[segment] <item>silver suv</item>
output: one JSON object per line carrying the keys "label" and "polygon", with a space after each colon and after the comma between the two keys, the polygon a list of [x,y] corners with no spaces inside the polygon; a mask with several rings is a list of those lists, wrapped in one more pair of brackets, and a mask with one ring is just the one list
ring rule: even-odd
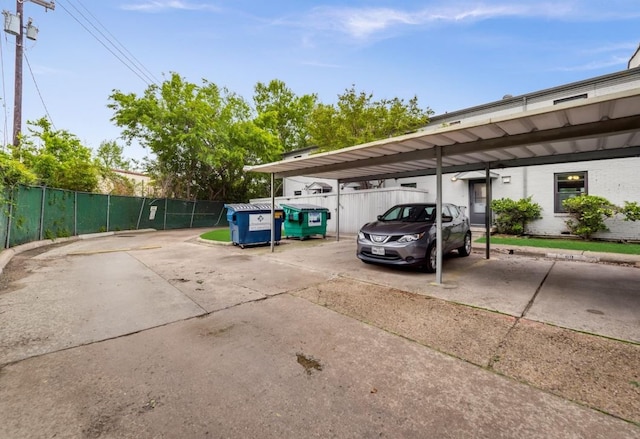
{"label": "silver suv", "polygon": [[[422,267],[427,272],[435,272],[437,259],[436,248],[436,203],[415,203],[397,205],[378,217],[377,221],[365,224],[358,233],[357,246],[357,257],[366,263],[370,263],[403,266],[413,266]],[[442,235],[443,254],[456,250],[460,256],[468,256],[471,251],[471,236],[469,219],[464,213],[464,209],[452,204],[442,204]]]}

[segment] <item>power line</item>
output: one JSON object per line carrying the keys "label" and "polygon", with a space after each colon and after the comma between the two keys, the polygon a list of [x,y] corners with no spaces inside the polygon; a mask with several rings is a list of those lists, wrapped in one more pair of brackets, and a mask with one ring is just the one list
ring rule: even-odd
{"label": "power line", "polygon": [[[120,57],[99,38],[84,24],[76,17],[63,5],[58,5],[72,18],[79,24],[106,49],[117,59],[126,67],[140,79],[148,85],[151,85],[154,81],[144,77],[141,72],[137,71]],[[87,18],[83,16],[86,19]]]}
{"label": "power line", "polygon": [[48,119],[51,123],[52,127],[56,130],[57,130],[51,116],[45,103],[37,82],[32,69],[28,58],[25,51],[24,56],[26,62],[33,81],[37,92],[43,106]]}
{"label": "power line", "polygon": [[[160,82],[135,56],[107,29],[88,9],[80,0],[76,0],[85,11],[93,18],[95,22],[99,24],[109,36],[115,40],[118,44],[135,62],[134,64],[136,64],[146,73],[145,76],[150,79],[157,84]],[[115,44],[111,43],[114,47],[115,47]],[[127,57],[130,61],[132,60]],[[80,12],[81,16],[83,14]],[[122,52],[119,50],[120,54]]]}

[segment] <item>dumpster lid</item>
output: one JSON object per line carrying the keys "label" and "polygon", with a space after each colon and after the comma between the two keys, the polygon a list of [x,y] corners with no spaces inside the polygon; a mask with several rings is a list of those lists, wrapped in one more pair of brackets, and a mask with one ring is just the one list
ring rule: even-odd
{"label": "dumpster lid", "polygon": [[284,208],[290,208],[296,210],[302,211],[317,210],[324,211],[328,211],[329,209],[324,207],[310,204],[305,204],[299,203],[301,204],[282,204],[283,209]]}
{"label": "dumpster lid", "polygon": [[[224,206],[229,209],[236,211],[254,211],[259,210],[261,211],[266,210],[271,211],[271,203],[259,203],[255,204],[249,203],[236,203],[234,204],[225,204]],[[282,210],[282,208],[276,205],[274,210]]]}

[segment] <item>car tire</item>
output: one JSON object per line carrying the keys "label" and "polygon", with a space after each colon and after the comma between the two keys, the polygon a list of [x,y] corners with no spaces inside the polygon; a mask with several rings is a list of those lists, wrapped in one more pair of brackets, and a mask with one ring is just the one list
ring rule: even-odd
{"label": "car tire", "polygon": [[428,248],[426,255],[425,263],[423,268],[425,272],[429,273],[433,273],[436,271],[437,261],[437,253],[436,244],[434,241]]}
{"label": "car tire", "polygon": [[463,257],[469,256],[471,252],[471,246],[472,248],[471,239],[471,232],[467,232],[464,238],[464,242],[463,246],[459,247],[457,250],[459,255]]}

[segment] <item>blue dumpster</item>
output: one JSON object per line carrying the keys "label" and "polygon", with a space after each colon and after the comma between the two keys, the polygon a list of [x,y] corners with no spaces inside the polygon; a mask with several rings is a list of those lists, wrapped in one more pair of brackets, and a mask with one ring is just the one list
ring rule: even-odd
{"label": "blue dumpster", "polygon": [[[243,248],[247,245],[271,243],[271,204],[261,204],[241,203],[239,204],[224,204],[227,209],[227,218],[230,228],[231,241],[234,245],[238,245]],[[274,243],[278,245],[281,238],[282,223],[285,214],[281,208],[276,207],[274,211],[275,224]]]}

